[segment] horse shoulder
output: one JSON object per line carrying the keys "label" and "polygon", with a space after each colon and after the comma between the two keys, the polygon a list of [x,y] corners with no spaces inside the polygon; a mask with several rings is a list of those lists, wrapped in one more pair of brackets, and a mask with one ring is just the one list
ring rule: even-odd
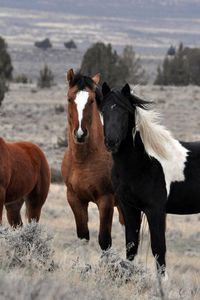
{"label": "horse shoulder", "polygon": [[72,158],[69,151],[67,150],[69,149],[67,149],[64,155],[61,166],[61,174],[66,185],[69,180],[70,175],[72,167]]}

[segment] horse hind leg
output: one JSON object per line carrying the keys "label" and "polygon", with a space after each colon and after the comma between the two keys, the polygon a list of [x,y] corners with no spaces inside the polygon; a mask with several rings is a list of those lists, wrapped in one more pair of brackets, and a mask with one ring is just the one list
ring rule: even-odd
{"label": "horse hind leg", "polygon": [[10,225],[15,228],[19,226],[22,226],[23,224],[21,217],[20,211],[22,206],[24,202],[24,198],[20,199],[19,200],[7,203],[5,203],[5,207],[7,212],[7,219]]}
{"label": "horse hind leg", "polygon": [[25,201],[26,207],[26,217],[28,218],[28,222],[34,221],[39,222],[42,207],[47,197],[48,191],[42,189],[42,186],[39,184],[37,184],[32,192],[27,196]]}
{"label": "horse hind leg", "polygon": [[28,222],[30,222],[34,219],[37,223],[38,222],[40,218],[41,212],[42,207],[46,200],[48,194],[50,183],[50,174],[47,164],[46,167],[41,173],[40,176],[36,185],[29,195],[27,196],[25,201],[26,207],[26,217],[28,218]]}

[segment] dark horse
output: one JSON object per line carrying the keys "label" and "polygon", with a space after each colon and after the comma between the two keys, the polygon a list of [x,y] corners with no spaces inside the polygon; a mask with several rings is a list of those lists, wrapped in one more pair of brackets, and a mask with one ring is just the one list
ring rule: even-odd
{"label": "dark horse", "polygon": [[103,128],[97,106],[102,96],[101,92],[98,87],[99,78],[99,73],[91,78],[80,74],[74,74],[72,69],[68,71],[67,78],[69,85],[67,97],[68,97],[68,146],[62,164],[62,175],[67,188],[67,199],[73,211],[76,223],[77,235],[80,239],[84,239],[89,240],[88,217],[88,206],[89,202],[93,202],[98,206],[100,218],[99,239],[99,243],[102,250],[105,250],[111,246],[111,231],[113,212],[115,201],[113,189],[111,182],[111,176],[112,158],[110,153],[106,149],[104,142]]}
{"label": "dark horse", "polygon": [[23,142],[7,143],[0,137],[0,212],[0,225],[2,221],[3,206],[5,205],[7,213],[7,218],[10,225],[14,227],[22,225],[22,222],[20,212],[22,206],[25,200],[26,208],[26,215],[29,222],[32,220],[39,221],[41,209],[47,197],[50,184],[50,169],[44,154],[38,146],[30,142]]}
{"label": "dark horse", "polygon": [[150,231],[152,253],[157,260],[157,268],[163,275],[165,271],[165,255],[166,251],[165,230],[166,213],[177,214],[193,214],[200,213],[200,142],[195,142],[191,143],[181,142],[173,138],[169,131],[158,123],[156,112],[148,109],[149,103],[139,98],[132,93],[128,84],[123,87],[121,91],[117,90],[111,90],[105,82],[102,87],[103,99],[101,108],[104,121],[104,127],[105,143],[108,150],[112,152],[114,163],[112,173],[112,179],[115,190],[119,198],[119,202],[125,220],[126,234],[127,258],[132,261],[137,253],[139,241],[139,236],[141,221],[141,212],[144,212],[147,218]]}

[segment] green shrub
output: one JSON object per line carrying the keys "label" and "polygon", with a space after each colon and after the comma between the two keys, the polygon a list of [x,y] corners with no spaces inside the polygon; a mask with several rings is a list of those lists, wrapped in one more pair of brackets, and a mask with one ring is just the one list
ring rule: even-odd
{"label": "green shrub", "polygon": [[52,72],[48,67],[46,64],[43,69],[40,72],[40,77],[38,79],[38,87],[43,88],[50,88],[54,83],[54,76]]}
{"label": "green shrub", "polygon": [[181,42],[177,51],[175,49],[174,55],[171,55],[170,49],[168,50],[161,67],[159,66],[157,70],[157,75],[156,79],[154,83],[160,85],[174,85],[181,86],[192,84],[196,85],[200,85],[200,49],[196,48],[192,48],[184,47]]}
{"label": "green shrub", "polygon": [[139,59],[136,58],[132,46],[126,46],[121,56],[117,54],[116,50],[112,49],[112,44],[105,45],[103,42],[99,42],[92,45],[86,52],[83,57],[82,63],[80,68],[82,73],[88,75],[93,75],[98,72],[101,74],[101,82],[106,81],[112,86],[115,85],[121,85],[127,82],[132,83],[138,83],[142,81],[144,75],[144,71],[141,66]]}
{"label": "green shrub", "polygon": [[28,77],[24,74],[19,74],[21,75],[17,75],[14,79],[14,82],[19,83],[27,84],[29,82]]}

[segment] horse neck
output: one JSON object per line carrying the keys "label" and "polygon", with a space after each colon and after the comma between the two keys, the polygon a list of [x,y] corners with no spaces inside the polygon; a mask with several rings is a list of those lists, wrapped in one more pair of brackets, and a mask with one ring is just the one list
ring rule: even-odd
{"label": "horse neck", "polygon": [[127,162],[128,166],[131,162],[131,164],[137,164],[142,161],[146,160],[146,157],[148,160],[148,158],[145,152],[143,143],[140,136],[140,132],[139,134],[138,130],[133,138],[133,130],[135,126],[135,122],[134,122],[132,117],[129,114],[129,118],[128,131],[126,137],[122,142],[118,151],[115,155],[114,153],[113,156],[114,161],[121,162],[119,161]]}
{"label": "horse neck", "polygon": [[[93,118],[91,126],[89,133],[89,137],[87,141],[83,144],[76,144],[74,141],[71,130],[68,130],[68,149],[72,156],[74,160],[80,163],[84,161],[92,155],[101,151],[104,146],[103,126],[102,125],[99,113],[97,109],[96,105],[94,105],[93,110]],[[70,128],[70,126],[68,123],[68,128]]]}

